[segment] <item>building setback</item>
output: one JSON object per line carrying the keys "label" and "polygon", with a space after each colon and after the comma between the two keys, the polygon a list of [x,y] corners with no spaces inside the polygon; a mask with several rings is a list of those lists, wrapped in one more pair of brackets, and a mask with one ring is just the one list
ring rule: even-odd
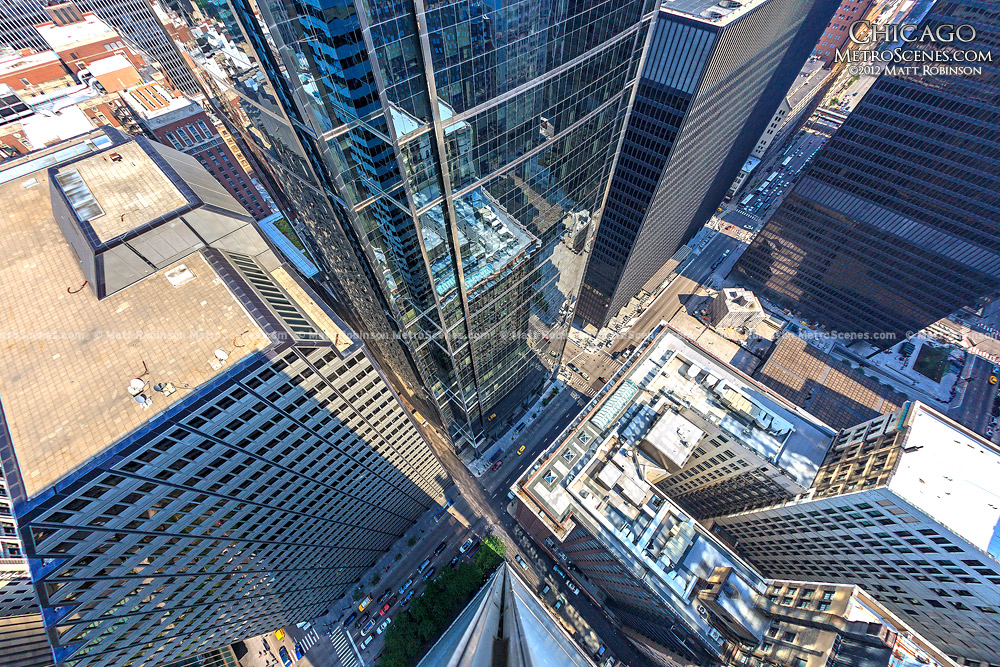
{"label": "building setback", "polygon": [[[636,352],[643,358],[617,383],[619,388],[598,396],[512,488],[518,522],[566,568],[570,578],[585,575],[588,592],[615,615],[634,641],[655,648],[658,652],[705,666],[738,665],[791,665],[803,667],[897,667],[894,655],[910,655],[921,664],[951,666],[955,663],[859,588],[822,581],[800,585],[768,579],[676,504],[656,481],[659,472],[628,437],[640,416],[618,392],[632,393],[628,381],[644,378],[656,384],[655,361],[671,346],[670,335],[653,336]],[[618,426],[609,430],[602,425],[617,422]],[[680,355],[665,355],[673,361]]]}
{"label": "building setback", "polygon": [[583,321],[599,328],[618,312],[715,211],[775,113],[835,7],[835,0],[694,0],[661,5],[588,267],[576,313]]}
{"label": "building setback", "polygon": [[258,191],[250,176],[244,169],[211,120],[199,104],[185,98],[175,98],[157,84],[143,84],[124,91],[121,96],[130,106],[143,130],[153,139],[193,156],[257,220],[271,215],[272,211]]}
{"label": "building setback", "polygon": [[365,347],[279,259],[252,227],[252,217],[191,157],[171,148],[107,128],[6,162],[0,170],[0,196],[6,220],[0,255],[0,300],[9,306],[1,332],[19,351],[0,356],[0,463],[10,494],[16,523],[56,663],[84,667],[163,664],[322,615],[442,495],[447,476]]}
{"label": "building setback", "polygon": [[209,54],[192,54],[214,97],[283,190],[295,225],[322,273],[344,307],[397,368],[405,351],[421,378],[401,372],[411,391],[432,400],[455,444],[483,445],[520,413],[522,401],[550,375],[564,345],[589,248],[633,90],[654,4],[647,0],[503,5],[474,0],[461,8],[379,3],[323,9],[320,19],[292,8],[254,12],[242,2],[230,3],[242,30],[215,38]]}
{"label": "building setback", "polygon": [[1000,544],[1000,453],[995,446],[921,403],[906,403],[901,409],[840,432],[820,470],[810,493],[791,503],[715,518],[714,529],[768,576],[861,585],[900,618],[952,656],[972,665],[993,665],[1000,652]]}
{"label": "building setback", "polygon": [[[80,10],[94,13],[163,66],[163,71],[174,85],[186,93],[197,96],[201,92],[193,74],[164,30],[148,2],[144,0],[73,0]],[[0,42],[16,49],[29,48],[38,51],[48,49],[47,45],[34,26],[51,21],[51,15],[46,12],[47,0],[0,0]],[[70,3],[54,3],[56,11]]]}
{"label": "building setback", "polygon": [[[978,39],[962,48],[991,52],[994,62],[974,64],[983,68],[982,75],[881,75],[830,141],[822,148],[736,266],[736,271],[750,286],[767,288],[765,296],[837,331],[871,335],[872,345],[888,346],[1000,288],[1000,217],[997,213],[1000,183],[996,177],[996,157],[1000,149],[1000,121],[995,106],[1000,87],[1000,4],[991,1],[963,0],[934,4],[924,21],[932,27],[944,23],[973,23]],[[933,42],[912,47],[939,56]]]}

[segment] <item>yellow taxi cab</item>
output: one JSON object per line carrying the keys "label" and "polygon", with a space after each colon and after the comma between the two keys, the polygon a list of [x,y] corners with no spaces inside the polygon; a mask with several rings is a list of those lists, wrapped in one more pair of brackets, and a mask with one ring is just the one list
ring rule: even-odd
{"label": "yellow taxi cab", "polygon": [[517,451],[517,455],[520,456],[525,450],[525,445],[521,445],[519,449]]}
{"label": "yellow taxi cab", "polygon": [[275,631],[275,637],[278,641],[282,641],[285,637],[285,633],[283,629],[279,629]]}

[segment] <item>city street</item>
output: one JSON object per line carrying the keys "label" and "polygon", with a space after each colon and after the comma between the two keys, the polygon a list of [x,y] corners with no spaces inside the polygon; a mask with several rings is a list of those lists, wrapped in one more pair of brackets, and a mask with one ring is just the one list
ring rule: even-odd
{"label": "city street", "polygon": [[[993,364],[983,358],[975,356],[972,361],[972,369],[967,381],[959,379],[959,383],[964,383],[964,390],[960,388],[962,394],[960,403],[948,409],[948,415],[966,427],[985,436],[989,422],[992,417],[993,402],[997,394],[999,385],[991,385],[988,380],[993,374]],[[999,437],[995,434],[990,439],[994,441]]]}

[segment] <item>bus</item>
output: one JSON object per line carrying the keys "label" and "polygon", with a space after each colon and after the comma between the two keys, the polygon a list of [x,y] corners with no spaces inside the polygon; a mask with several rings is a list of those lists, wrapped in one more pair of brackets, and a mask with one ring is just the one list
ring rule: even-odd
{"label": "bus", "polygon": [[784,159],[781,165],[783,167],[788,167],[793,157],[789,156]]}
{"label": "bus", "polygon": [[753,199],[754,195],[752,193],[747,195],[741,200],[740,204],[741,206],[745,206]]}

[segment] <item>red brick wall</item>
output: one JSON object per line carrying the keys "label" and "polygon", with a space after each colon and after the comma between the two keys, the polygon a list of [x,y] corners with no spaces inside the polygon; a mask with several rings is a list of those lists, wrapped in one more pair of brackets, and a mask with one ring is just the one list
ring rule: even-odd
{"label": "red brick wall", "polygon": [[73,48],[58,52],[59,57],[74,74],[91,62],[105,58],[115,54],[124,55],[136,69],[141,69],[146,63],[139,54],[134,52],[128,47],[107,49],[106,46],[119,42],[125,43],[121,37],[112,37],[72,47]]}
{"label": "red brick wall", "polygon": [[[198,111],[179,121],[155,128],[152,133],[161,143],[178,149],[196,158],[237,201],[241,203],[256,220],[271,214],[270,208],[260,195],[250,178],[214,126],[212,122],[203,111]],[[217,141],[212,142],[198,141],[190,146],[185,144],[179,130],[183,129],[190,140],[199,138],[188,127],[194,124],[200,132],[199,120]]]}
{"label": "red brick wall", "polygon": [[0,74],[0,84],[6,84],[16,91],[21,90],[28,87],[19,80],[22,78],[26,79],[30,85],[37,85],[60,79],[68,75],[69,71],[59,62],[52,62],[34,66],[19,68],[6,73]]}
{"label": "red brick wall", "polygon": [[833,63],[837,49],[843,49],[849,38],[850,25],[863,18],[872,7],[873,0],[843,0],[834,17],[824,32],[812,54],[829,65]]}

